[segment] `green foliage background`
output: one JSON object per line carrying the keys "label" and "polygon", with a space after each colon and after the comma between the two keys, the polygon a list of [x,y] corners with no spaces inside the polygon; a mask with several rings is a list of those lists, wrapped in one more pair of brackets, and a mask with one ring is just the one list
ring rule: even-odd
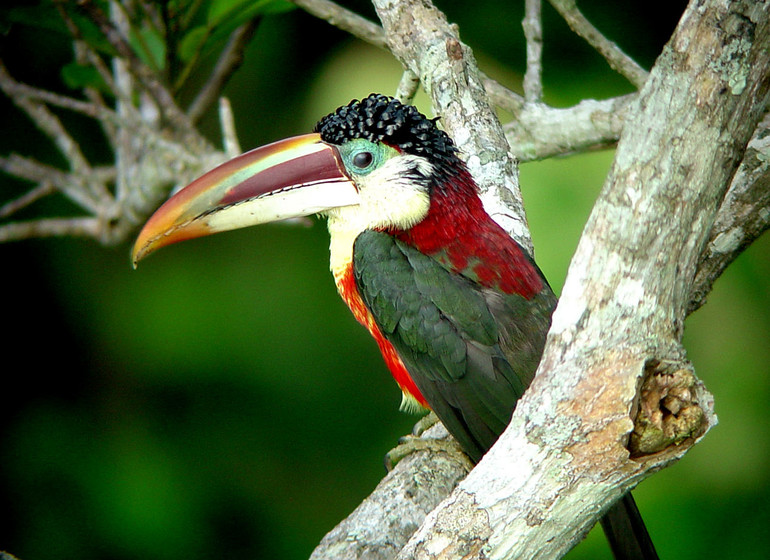
{"label": "green foliage background", "polygon": [[[130,267],[127,244],[110,250],[82,240],[36,240],[0,246],[4,284],[3,411],[0,427],[0,505],[7,519],[0,527],[0,547],[28,560],[68,559],[305,558],[327,530],[359,504],[383,475],[382,457],[417,419],[398,412],[399,395],[372,342],[337,297],[328,272],[327,235],[322,223],[309,227],[275,225],[224,234],[165,249],[135,271]],[[768,335],[770,331],[770,242],[765,238],[749,249],[718,283],[707,305],[687,321],[686,345],[697,372],[714,394],[721,424],[681,462],[646,481],[634,492],[663,558],[765,558],[770,523]],[[241,69],[227,87],[244,149],[309,130],[320,116],[373,90],[392,94],[401,75],[396,61],[297,10],[264,16]],[[613,157],[603,152],[521,166],[521,181],[539,262],[557,292],[560,288],[583,225]],[[438,1],[474,50],[484,71],[515,88],[523,72],[522,3]],[[545,6],[545,87],[548,102],[566,107],[586,96],[602,98],[631,90]],[[16,79],[64,92],[72,78],[71,49],[63,37],[40,26],[15,24],[5,27],[0,54]],[[648,69],[679,18],[681,2],[652,10],[643,4],[580,2],[590,19]],[[0,148],[60,164],[51,145],[2,97]],[[61,114],[75,128],[89,157],[110,161],[99,132],[86,121]],[[609,558],[606,544],[596,530],[569,558]],[[2,175],[1,202],[23,193],[24,186]],[[202,125],[212,140],[218,141],[216,117],[209,115]],[[45,202],[40,211],[67,212],[60,203]],[[373,10],[364,2],[348,5],[374,19]],[[417,102],[430,113],[424,95]]]}

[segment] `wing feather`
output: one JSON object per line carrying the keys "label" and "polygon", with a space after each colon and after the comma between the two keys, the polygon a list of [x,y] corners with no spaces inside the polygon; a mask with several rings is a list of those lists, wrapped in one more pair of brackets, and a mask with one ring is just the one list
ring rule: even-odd
{"label": "wing feather", "polygon": [[509,422],[515,403],[529,384],[539,362],[555,298],[545,282],[543,292],[530,299],[482,287],[471,279],[453,271],[437,260],[383,232],[365,231],[355,240],[353,265],[357,287],[363,300],[383,334],[396,349],[418,388],[436,413],[470,456],[476,461],[490,447]]}

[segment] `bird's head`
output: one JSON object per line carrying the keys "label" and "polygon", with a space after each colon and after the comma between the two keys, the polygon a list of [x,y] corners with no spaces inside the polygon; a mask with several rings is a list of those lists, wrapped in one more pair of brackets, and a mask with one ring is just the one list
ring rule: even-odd
{"label": "bird's head", "polygon": [[367,229],[407,230],[426,218],[437,194],[458,175],[468,175],[450,138],[415,108],[383,95],[373,94],[360,101],[354,101],[319,120],[314,133],[287,139],[247,152],[215,168],[175,194],[152,216],[141,231],[133,248],[134,263],[163,246],[212,233],[312,214],[328,216],[330,230],[336,229],[355,234]]}

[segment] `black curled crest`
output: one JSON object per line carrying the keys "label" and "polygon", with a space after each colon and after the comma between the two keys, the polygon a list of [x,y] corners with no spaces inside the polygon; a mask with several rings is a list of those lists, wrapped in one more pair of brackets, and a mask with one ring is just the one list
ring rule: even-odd
{"label": "black curled crest", "polygon": [[357,138],[363,138],[373,142],[381,142],[397,148],[403,152],[425,157],[435,163],[457,163],[457,150],[449,136],[437,127],[434,120],[429,119],[413,106],[403,104],[396,99],[380,94],[371,94],[362,100],[354,100],[321,119],[315,127],[314,131],[320,133],[322,140],[331,144],[340,145],[349,140]]}

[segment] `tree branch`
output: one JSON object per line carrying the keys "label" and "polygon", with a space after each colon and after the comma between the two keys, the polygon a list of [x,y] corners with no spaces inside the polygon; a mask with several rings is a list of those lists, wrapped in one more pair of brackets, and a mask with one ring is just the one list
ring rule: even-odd
{"label": "tree branch", "polygon": [[368,43],[383,49],[389,50],[382,27],[371,21],[329,0],[290,0],[295,4],[314,16],[324,20],[335,26]]}
{"label": "tree branch", "polygon": [[467,165],[479,185],[486,209],[513,237],[532,252],[532,247],[518,184],[517,168],[501,126],[490,104],[474,58],[470,49],[460,41],[456,27],[450,25],[443,14],[429,2],[413,1],[374,0],[373,4],[383,24],[390,49],[403,65],[417,75],[431,98],[435,113],[442,116],[442,126],[454,140],[461,152],[467,156]]}
{"label": "tree branch", "polygon": [[715,281],[736,258],[770,227],[770,114],[767,114],[757,129],[748,145],[746,152],[720,207],[707,243],[702,253],[688,308],[689,314],[705,303]]}
{"label": "tree branch", "polygon": [[704,413],[686,428],[690,432],[679,445],[654,455],[630,459],[627,444],[640,380],[690,370],[679,341],[699,256],[728,183],[765,106],[769,90],[770,42],[767,7],[760,9],[755,3],[718,1],[691,4],[656,64],[625,126],[612,171],[591,216],[572,262],[536,379],[516,408],[511,425],[496,445],[444,503],[432,513],[401,554],[401,558],[437,558],[437,553],[475,558],[548,558],[561,556],[583,537],[605,508],[651,472],[681,457],[715,422],[708,393],[696,381],[690,389],[692,403]]}
{"label": "tree branch", "polygon": [[219,58],[212,73],[187,110],[187,114],[192,123],[197,123],[204,114],[215,102],[227,81],[243,62],[243,56],[245,48],[257,29],[260,18],[255,18],[237,28],[231,35],[225,48]]}
{"label": "tree branch", "polygon": [[406,543],[425,518],[470,470],[472,465],[439,421],[434,426],[424,432],[419,441],[426,444],[425,449],[408,455],[398,463],[378,485],[371,495],[360,504],[353,513],[325,536],[311,556],[311,560],[356,560],[362,558],[373,560],[392,559]]}
{"label": "tree branch", "polygon": [[512,151],[521,162],[540,160],[559,155],[565,155],[607,148],[614,146],[620,135],[628,108],[636,98],[636,93],[600,101],[587,99],[572,107],[563,109],[550,107],[539,103],[526,103],[519,109],[516,120],[503,126]]}
{"label": "tree branch", "polygon": [[110,44],[116,51],[130,72],[153,98],[167,119],[178,131],[186,136],[185,141],[191,143],[199,143],[202,139],[195,129],[190,119],[180,110],[169,91],[164,87],[155,74],[134,52],[126,36],[119,30],[102,10],[91,0],[83,0],[79,5],[97,26]]}
{"label": "tree branch", "polygon": [[[604,101],[587,100],[572,109],[559,109],[526,99],[485,75],[476,68],[475,72],[483,84],[490,103],[512,114],[513,118],[504,128],[511,152],[521,161],[531,161],[554,156],[612,147],[617,141],[622,125],[623,109],[632,97],[624,96]],[[296,4],[310,13],[373,45],[388,50],[384,30],[379,26],[328,0],[291,0]],[[493,189],[486,201],[495,216],[520,213],[519,218],[514,218],[514,223],[524,220],[522,207],[517,209],[514,197],[502,196],[498,199]],[[396,97],[409,99],[420,77],[412,78],[414,69],[407,69],[396,91]],[[502,220],[509,230],[515,234],[514,226],[507,220]],[[436,109],[436,114],[442,115],[442,122],[452,120]],[[506,211],[501,211],[499,207],[512,204]],[[534,67],[531,71],[531,76],[539,72]],[[465,132],[460,136],[467,136],[470,132]]]}
{"label": "tree branch", "polygon": [[589,22],[578,8],[574,0],[550,0],[550,2],[565,20],[573,31],[588,42],[593,48],[606,59],[611,68],[625,77],[637,88],[641,88],[647,78],[648,73],[632,59],[627,55],[613,42],[607,39]]}
{"label": "tree branch", "polygon": [[541,4],[540,0],[525,0],[525,15],[522,25],[526,41],[526,53],[527,67],[523,82],[523,87],[526,101],[530,103],[540,102],[543,94],[542,77],[542,31]]}

